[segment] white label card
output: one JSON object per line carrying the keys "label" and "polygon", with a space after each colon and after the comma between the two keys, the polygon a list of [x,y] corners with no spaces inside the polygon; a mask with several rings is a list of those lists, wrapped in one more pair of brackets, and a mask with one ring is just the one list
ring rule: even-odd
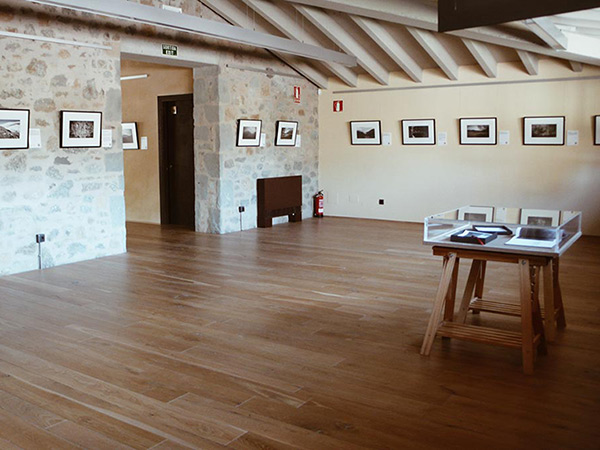
{"label": "white label card", "polygon": [[296,137],[296,142],[295,147],[300,148],[301,146],[301,135],[298,134]]}
{"label": "white label card", "polygon": [[265,147],[266,145],[266,133],[261,133],[260,137],[260,141],[259,146],[261,147]]}
{"label": "white label card", "polygon": [[502,145],[509,145],[510,141],[510,132],[507,130],[503,130],[499,131],[499,144]]}
{"label": "white label card", "polygon": [[29,148],[41,148],[41,130],[36,128],[30,128],[29,133]]}
{"label": "white label card", "polygon": [[438,135],[438,144],[439,146],[443,146],[447,145],[447,132],[439,132]]}
{"label": "white label card", "polygon": [[579,139],[579,131],[577,130],[568,130],[567,133],[567,145],[570,146],[574,146],[578,145]]}
{"label": "white label card", "polygon": [[103,129],[102,131],[101,146],[104,148],[112,148],[112,129]]}
{"label": "white label card", "polygon": [[144,136],[142,136],[141,139],[141,149],[143,150],[147,150],[148,148],[148,137]]}
{"label": "white label card", "polygon": [[386,132],[382,133],[382,145],[385,146],[391,146],[392,144],[392,134],[389,132]]}

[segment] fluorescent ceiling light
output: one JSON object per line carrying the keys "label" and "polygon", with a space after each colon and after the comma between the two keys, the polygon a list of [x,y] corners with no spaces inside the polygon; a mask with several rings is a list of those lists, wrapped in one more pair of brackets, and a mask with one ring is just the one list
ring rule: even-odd
{"label": "fluorescent ceiling light", "polygon": [[140,79],[144,79],[149,77],[149,75],[147,74],[139,74],[141,75],[136,75],[124,76],[120,77],[120,80],[123,81]]}
{"label": "fluorescent ceiling light", "polygon": [[41,36],[37,35],[31,35],[27,34],[4,31],[0,31],[0,36],[3,36],[39,41],[62,44],[75,46],[100,49],[109,50],[113,47],[96,44],[86,43],[76,41],[66,40]]}
{"label": "fluorescent ceiling light", "polygon": [[30,2],[69,9],[130,21],[162,27],[174,30],[197,34],[276,51],[317,60],[333,62],[348,66],[356,66],[357,60],[355,56],[317,46],[306,44],[288,39],[241,28],[186,14],[181,14],[124,0],[105,0],[101,2],[94,0],[26,0]]}

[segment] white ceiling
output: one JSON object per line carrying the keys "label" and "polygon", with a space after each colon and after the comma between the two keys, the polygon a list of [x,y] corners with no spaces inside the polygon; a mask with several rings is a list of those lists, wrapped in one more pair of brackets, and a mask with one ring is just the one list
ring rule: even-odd
{"label": "white ceiling", "polygon": [[582,71],[582,63],[600,65],[600,8],[564,14],[528,21],[481,27],[447,33],[437,33],[437,1],[430,0],[198,0],[234,25],[344,52],[357,57],[359,66],[349,68],[333,63],[322,63],[280,55],[285,61],[318,86],[326,89],[328,77],[336,77],[349,86],[356,86],[358,74],[367,74],[380,84],[387,85],[390,72],[403,72],[416,83],[420,82],[423,69],[439,68],[452,80],[458,79],[458,66],[477,64],[488,77],[496,77],[496,67],[499,62],[521,61],[524,70],[531,75],[537,75],[537,62],[539,58],[555,58],[563,60],[575,71]]}

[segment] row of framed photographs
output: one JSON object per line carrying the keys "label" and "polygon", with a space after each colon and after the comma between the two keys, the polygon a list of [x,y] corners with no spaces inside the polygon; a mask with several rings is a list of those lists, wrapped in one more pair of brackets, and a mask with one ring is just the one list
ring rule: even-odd
{"label": "row of framed photographs", "polygon": [[[262,120],[238,119],[238,125],[236,146],[241,147],[259,147],[261,143]],[[298,127],[298,121],[283,121],[281,120],[276,122],[276,131],[275,146],[287,146],[292,147],[296,146]]]}
{"label": "row of framed photographs", "polygon": [[[561,225],[561,211],[557,210],[550,210],[528,209],[524,208],[520,210],[518,218],[520,224],[533,226],[556,227]],[[495,208],[486,206],[469,206],[459,208],[458,213],[458,220],[480,222],[496,222],[501,223],[505,221],[495,216]],[[573,216],[564,215],[562,222],[564,222]],[[562,214],[567,214],[570,212],[563,212]]]}
{"label": "row of framed photographs", "polygon": [[[565,116],[548,116],[546,117],[523,117],[523,145],[565,145]],[[460,145],[497,145],[497,118],[493,117],[485,118],[459,118]],[[401,120],[402,140],[402,145],[436,145],[436,137],[435,119],[409,119]],[[350,121],[351,145],[381,145],[381,120],[371,121]],[[594,145],[600,145],[600,114],[594,117]]]}
{"label": "row of framed photographs", "polygon": [[[92,148],[101,146],[102,112],[74,111],[60,111],[60,148]],[[0,150],[6,150],[29,149],[30,109],[0,109]]]}
{"label": "row of framed photographs", "polygon": [[[60,148],[101,148],[102,112],[82,111],[60,111]],[[29,149],[30,110],[24,109],[0,109],[0,150],[10,150]],[[137,123],[122,123],[123,149],[139,149]]]}

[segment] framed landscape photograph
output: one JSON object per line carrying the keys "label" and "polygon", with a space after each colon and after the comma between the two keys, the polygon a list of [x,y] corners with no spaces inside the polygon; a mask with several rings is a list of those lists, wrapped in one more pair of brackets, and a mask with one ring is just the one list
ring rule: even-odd
{"label": "framed landscape photograph", "polygon": [[600,115],[596,115],[594,118],[594,145],[600,145]]}
{"label": "framed landscape photograph", "polygon": [[381,121],[350,121],[351,135],[351,145],[381,145]]}
{"label": "framed landscape photograph", "polygon": [[238,119],[238,125],[237,140],[236,145],[239,147],[260,147],[260,137],[261,133],[262,121],[258,120]]}
{"label": "framed landscape photograph", "polygon": [[468,206],[459,208],[458,215],[458,220],[470,221],[481,222],[493,222],[494,207],[476,206]]}
{"label": "framed landscape photograph", "polygon": [[497,145],[497,118],[493,117],[494,118],[463,118],[459,119],[460,127],[460,145]]}
{"label": "framed landscape photograph", "polygon": [[295,146],[298,126],[298,122],[292,121],[276,121],[276,133],[275,146]]}
{"label": "framed landscape photograph", "polygon": [[132,122],[130,123],[122,123],[122,133],[123,149],[126,150],[135,149],[135,150],[139,149],[138,139],[137,122]]}
{"label": "framed landscape photograph", "polygon": [[436,145],[435,119],[423,119],[417,120],[415,119],[401,120],[402,136],[402,145]]}
{"label": "framed landscape photograph", "polygon": [[524,145],[564,145],[565,129],[565,116],[551,116],[549,117],[523,117],[523,141]]}
{"label": "framed landscape photograph", "polygon": [[61,111],[61,121],[60,144],[60,148],[98,148],[101,146],[102,112],[74,111]]}
{"label": "framed landscape photograph", "polygon": [[521,212],[520,222],[521,224],[537,226],[550,226],[554,227],[559,226],[560,211],[550,210],[522,209]]}
{"label": "framed landscape photograph", "polygon": [[29,148],[29,135],[30,111],[23,109],[0,109],[0,150],[6,150],[25,149]]}

